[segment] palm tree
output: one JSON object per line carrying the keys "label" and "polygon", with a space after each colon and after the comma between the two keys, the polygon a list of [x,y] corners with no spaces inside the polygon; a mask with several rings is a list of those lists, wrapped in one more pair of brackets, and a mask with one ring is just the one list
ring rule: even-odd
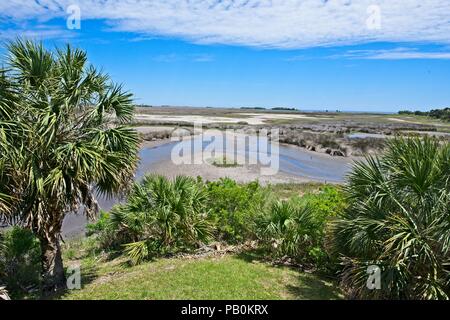
{"label": "palm tree", "polygon": [[21,130],[22,124],[13,118],[13,113],[17,106],[17,98],[14,93],[13,84],[8,81],[5,70],[0,70],[0,183],[0,212],[10,212],[10,209],[13,199],[10,195],[17,186],[12,179],[16,171],[12,168],[18,163],[14,159],[17,148],[15,143],[20,133],[25,133]]}
{"label": "palm tree", "polygon": [[314,222],[312,208],[307,204],[301,204],[295,203],[292,201],[278,201],[274,202],[267,213],[261,216],[258,222],[258,234],[260,239],[267,249],[271,251],[275,255],[279,257],[287,256],[295,259],[299,261],[308,259],[308,251],[313,245],[315,240],[312,233]]}
{"label": "palm tree", "polygon": [[88,64],[86,52],[68,47],[53,52],[46,50],[41,43],[19,40],[9,43],[6,70],[0,74],[0,218],[21,223],[33,231],[40,241],[42,254],[43,288],[47,291],[65,287],[65,279],[60,244],[62,222],[67,213],[82,210],[89,217],[93,217],[97,211],[95,196],[99,194],[109,196],[124,191],[133,177],[136,165],[139,142],[137,133],[127,125],[133,117],[132,95],[123,91],[122,87],[111,82],[109,77]]}
{"label": "palm tree", "polygon": [[141,183],[136,183],[130,193],[126,204],[114,207],[110,214],[111,224],[117,239],[122,239],[126,244],[126,251],[133,263],[138,263],[156,253],[168,252],[173,249],[195,247],[209,240],[212,235],[212,226],[208,220],[209,214],[207,207],[207,192],[203,185],[191,177],[179,176],[170,181],[165,176],[146,175]]}
{"label": "palm tree", "polygon": [[[365,162],[355,164],[346,188],[349,204],[348,209],[339,217],[334,226],[334,236],[335,250],[340,253],[344,267],[342,277],[345,286],[353,297],[362,298],[427,299],[450,299],[450,145],[429,138],[395,139],[389,142],[386,153],[380,158],[367,158]],[[377,265],[381,270],[381,290],[368,290],[366,286],[368,277],[367,268],[371,265]]]}

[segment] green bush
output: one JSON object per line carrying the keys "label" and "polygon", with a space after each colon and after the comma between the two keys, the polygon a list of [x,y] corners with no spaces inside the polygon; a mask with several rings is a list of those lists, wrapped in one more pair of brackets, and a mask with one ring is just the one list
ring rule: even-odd
{"label": "green bush", "polygon": [[[350,297],[361,298],[400,299],[450,299],[450,143],[442,144],[430,138],[412,139],[394,139],[388,142],[386,153],[379,158],[368,157],[365,162],[360,162],[355,165],[350,176],[346,191],[349,206],[334,224],[334,251],[342,256],[342,284]],[[367,267],[376,264],[381,270],[381,290],[367,290],[366,283],[368,277]]]}
{"label": "green bush", "polygon": [[210,240],[212,235],[212,226],[209,220],[209,213],[206,206],[207,200],[207,194],[203,184],[192,178],[180,176],[171,181],[162,176],[147,175],[141,183],[136,183],[127,199],[127,204],[116,206],[111,210],[106,227],[108,238],[114,239],[113,245],[123,244],[126,253],[134,264],[153,256],[196,247]]}
{"label": "green bush", "polygon": [[18,297],[22,297],[27,294],[28,290],[32,288],[38,289],[40,282],[40,249],[39,242],[29,230],[18,227],[13,227],[0,234],[0,286],[5,284],[7,289],[13,298]]}
{"label": "green bush", "polygon": [[310,192],[301,197],[296,201],[301,201],[306,202],[310,205],[313,211],[313,215],[315,220],[323,226],[333,217],[337,216],[345,207],[345,200],[344,195],[340,187],[336,186],[329,185],[325,185],[319,189],[319,192]]}
{"label": "green bush", "polygon": [[272,204],[267,214],[261,216],[258,220],[257,227],[259,239],[263,247],[273,256],[278,258],[286,256],[293,258],[298,261],[304,260],[308,253],[305,249],[313,246],[313,238],[311,235],[311,229],[314,229],[313,223],[312,212],[309,206],[301,206],[293,201],[277,201]]}
{"label": "green bush", "polygon": [[[96,221],[87,225],[86,229],[86,236],[90,239],[95,239],[94,245],[89,246],[89,251],[92,253],[97,253],[103,251],[107,251],[111,252],[116,251],[120,251],[123,244],[132,241],[127,235],[126,233],[121,233],[117,231],[117,227],[112,221],[110,212],[100,211],[99,215]],[[118,205],[113,208],[115,210],[120,210],[120,205]]]}
{"label": "green bush", "polygon": [[342,193],[339,187],[331,186],[321,187],[318,192],[310,192],[301,197],[295,197],[286,202],[274,201],[275,195],[270,188],[261,187],[257,181],[242,185],[226,177],[217,181],[204,183],[199,179],[179,177],[172,181],[160,176],[146,176],[142,182],[135,185],[125,204],[115,206],[110,213],[102,212],[97,222],[87,227],[89,235],[95,233],[102,248],[124,251],[135,263],[152,256],[179,251],[188,250],[212,239],[233,244],[240,243],[250,240],[259,240],[261,245],[272,255],[279,257],[288,256],[300,263],[325,270],[331,260],[325,247],[326,230],[329,220],[344,208]]}
{"label": "green bush", "polygon": [[329,227],[331,222],[345,209],[346,205],[345,199],[341,188],[337,186],[326,185],[326,186],[320,188],[319,192],[315,193],[308,193],[295,200],[308,205],[311,209],[314,228],[310,230],[311,236],[315,238],[314,246],[309,249],[309,256],[314,266],[322,271],[331,272],[335,270],[336,259],[329,247],[330,229]]}
{"label": "green bush", "polygon": [[255,217],[262,212],[267,203],[268,195],[258,182],[253,182],[246,184],[239,184],[235,181],[228,178],[224,178],[217,181],[207,183],[208,201],[207,205],[210,210],[210,215],[216,227],[216,236],[218,240],[225,241],[231,243],[238,243],[255,237]]}
{"label": "green bush", "polygon": [[341,190],[337,187],[331,186],[325,186],[316,193],[308,193],[301,197],[294,197],[287,201],[278,201],[274,202],[268,211],[257,220],[259,238],[263,247],[276,257],[288,257],[295,260],[298,263],[321,270],[325,270],[331,267],[332,261],[327,249],[325,240],[327,236],[328,225],[332,218],[336,216],[344,207],[344,201]]}
{"label": "green bush", "polygon": [[86,229],[86,236],[90,236],[94,234],[98,234],[103,232],[108,229],[110,221],[110,215],[109,213],[102,210],[101,210],[97,219],[95,222],[87,224]]}

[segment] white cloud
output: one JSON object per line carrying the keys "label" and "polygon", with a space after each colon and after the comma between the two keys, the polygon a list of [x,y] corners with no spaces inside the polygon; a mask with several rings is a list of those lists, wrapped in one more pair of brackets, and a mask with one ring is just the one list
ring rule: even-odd
{"label": "white cloud", "polygon": [[[46,20],[56,17],[64,17],[67,6],[76,3],[80,6],[83,19],[105,19],[113,30],[134,32],[142,36],[172,36],[198,43],[210,43],[231,44],[261,47],[290,48],[298,48],[355,44],[377,41],[398,42],[429,42],[450,44],[450,1],[446,0],[261,0],[107,0],[100,1],[88,0],[10,0],[0,2],[0,17],[7,17],[16,21],[31,19]],[[381,11],[380,29],[368,28],[367,23],[369,16],[367,9],[373,5],[378,5]]]}

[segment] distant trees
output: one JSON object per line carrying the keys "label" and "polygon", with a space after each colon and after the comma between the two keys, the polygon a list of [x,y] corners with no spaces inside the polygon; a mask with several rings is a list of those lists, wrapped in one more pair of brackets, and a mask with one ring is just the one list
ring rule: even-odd
{"label": "distant trees", "polygon": [[446,108],[442,109],[438,109],[432,110],[429,112],[429,116],[432,117],[440,119],[446,121],[450,121],[450,108]]}
{"label": "distant trees", "polygon": [[271,108],[271,110],[278,111],[297,111],[299,110],[295,108],[283,107],[273,107],[275,108]]}
{"label": "distant trees", "polygon": [[450,108],[446,108],[442,109],[434,109],[430,111],[422,112],[424,111],[415,111],[403,110],[398,112],[398,114],[403,115],[412,115],[423,116],[427,116],[445,121],[450,121]]}

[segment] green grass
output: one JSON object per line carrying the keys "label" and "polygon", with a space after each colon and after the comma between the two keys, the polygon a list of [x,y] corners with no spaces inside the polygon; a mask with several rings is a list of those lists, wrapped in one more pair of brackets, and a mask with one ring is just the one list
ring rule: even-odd
{"label": "green grass", "polygon": [[307,193],[313,193],[318,191],[322,187],[326,185],[322,183],[309,182],[311,183],[287,183],[273,184],[266,187],[278,198],[283,199],[288,199],[294,196],[301,196]]}
{"label": "green grass", "polygon": [[81,268],[84,285],[82,289],[68,292],[60,298],[65,299],[99,300],[106,299],[167,299],[171,300],[186,299],[190,300],[201,299],[230,299],[234,300],[247,299],[254,300],[263,299],[338,299],[342,298],[335,284],[320,278],[316,275],[305,273],[286,267],[276,267],[260,261],[256,256],[249,254],[239,254],[195,259],[177,258],[165,258],[132,267],[128,266],[121,260],[100,263],[91,259],[83,261]]}

